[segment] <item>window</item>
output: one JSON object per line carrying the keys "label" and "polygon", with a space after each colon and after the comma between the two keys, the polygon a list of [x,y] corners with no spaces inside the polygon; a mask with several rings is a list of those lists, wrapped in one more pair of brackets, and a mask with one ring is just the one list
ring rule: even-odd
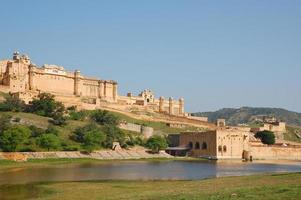
{"label": "window", "polygon": [[223,151],[226,152],[227,150],[227,148],[225,144],[223,147]]}
{"label": "window", "polygon": [[193,149],[193,143],[191,142],[189,142],[188,147],[191,149]]}
{"label": "window", "polygon": [[207,143],[205,142],[202,143],[202,148],[203,150],[207,149]]}
{"label": "window", "polygon": [[199,142],[196,142],[195,145],[195,149],[200,149],[200,145]]}
{"label": "window", "polygon": [[218,151],[221,152],[222,152],[222,146],[220,144],[218,147]]}

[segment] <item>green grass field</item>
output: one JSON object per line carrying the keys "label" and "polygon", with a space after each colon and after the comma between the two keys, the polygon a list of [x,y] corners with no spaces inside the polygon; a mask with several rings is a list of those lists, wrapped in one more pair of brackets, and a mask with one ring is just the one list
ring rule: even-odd
{"label": "green grass field", "polygon": [[297,200],[301,199],[301,173],[293,173],[289,174],[259,175],[252,176],[234,177],[227,177],[210,179],[197,181],[100,181],[78,182],[65,182],[43,183],[20,185],[4,185],[0,186],[0,199],[4,200],[21,199],[60,200],[83,200],[87,199],[91,200],[95,199],[118,200],[142,199],[167,200],[190,200],[197,199],[224,200],[228,199],[243,200],[284,200]]}

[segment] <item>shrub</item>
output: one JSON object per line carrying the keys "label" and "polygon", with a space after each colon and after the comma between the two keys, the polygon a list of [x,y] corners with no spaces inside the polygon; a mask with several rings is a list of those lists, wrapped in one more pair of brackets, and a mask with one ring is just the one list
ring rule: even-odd
{"label": "shrub", "polygon": [[263,131],[260,131],[255,134],[256,139],[257,138],[260,138],[262,142],[262,143],[270,145],[273,144],[275,144],[275,136],[273,132],[269,131],[265,131],[267,130]]}
{"label": "shrub", "polygon": [[40,135],[37,139],[37,144],[41,147],[47,149],[49,151],[51,149],[57,149],[60,145],[60,141],[58,137],[56,135],[52,134],[44,134]]}
{"label": "shrub", "polygon": [[25,110],[25,105],[24,101],[20,100],[18,97],[14,96],[7,96],[6,98],[5,96],[5,101],[2,103],[0,103],[0,111],[7,111],[20,112]]}
{"label": "shrub", "polygon": [[71,120],[81,120],[81,121],[85,120],[87,116],[87,112],[85,111],[81,111],[77,112],[75,111],[71,111],[70,113],[69,111],[69,116]]}
{"label": "shrub", "polygon": [[12,126],[5,130],[0,135],[0,148],[5,151],[13,152],[16,151],[19,146],[27,141],[31,134],[31,132],[28,128],[21,126]]}
{"label": "shrub", "polygon": [[91,119],[100,124],[101,125],[114,125],[114,126],[118,125],[119,121],[119,119],[114,115],[105,110],[96,110],[91,113]]}
{"label": "shrub", "polygon": [[32,125],[30,126],[29,127],[30,131],[31,129],[31,136],[33,137],[37,137],[45,133],[44,129],[36,127],[37,126]]}
{"label": "shrub", "polygon": [[89,152],[91,152],[95,149],[100,148],[102,146],[102,142],[104,141],[106,136],[105,135],[104,133],[98,130],[91,130],[87,132],[86,132],[83,137],[83,148]]}
{"label": "shrub", "polygon": [[126,140],[124,132],[119,128],[113,125],[105,125],[103,128],[104,131],[106,135],[106,139],[104,145],[107,148],[112,148],[113,142],[119,142],[122,147],[125,143],[125,139]]}
{"label": "shrub", "polygon": [[49,134],[53,134],[58,136],[59,132],[59,130],[57,130],[55,126],[51,125],[49,125],[45,131],[45,133]]}
{"label": "shrub", "polygon": [[58,126],[62,126],[66,125],[66,119],[63,115],[62,113],[56,113],[49,122],[53,124]]}
{"label": "shrub", "polygon": [[0,116],[0,135],[4,130],[8,129],[11,125],[10,121],[11,123],[11,119],[13,117],[7,114],[4,114]]}
{"label": "shrub", "polygon": [[76,128],[74,131],[74,133],[71,137],[71,139],[72,139],[77,142],[83,143],[84,139],[84,136],[86,132],[95,131],[101,131],[101,130],[96,124],[92,123],[90,124],[89,124],[85,126]]}
{"label": "shrub", "polygon": [[167,142],[166,138],[158,135],[156,135],[151,137],[147,140],[146,145],[146,147],[150,148],[153,151],[151,152],[157,153],[161,150],[167,148]]}

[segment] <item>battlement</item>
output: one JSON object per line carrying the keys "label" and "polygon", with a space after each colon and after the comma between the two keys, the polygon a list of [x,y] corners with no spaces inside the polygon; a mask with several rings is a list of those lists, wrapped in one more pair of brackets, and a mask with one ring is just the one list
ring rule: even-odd
{"label": "battlement", "polygon": [[[22,55],[18,52],[14,52],[12,60],[4,60],[0,61],[0,85],[7,89],[10,93],[18,96],[26,102],[30,101],[37,95],[42,92],[50,93],[55,95],[59,95],[61,99],[70,99],[70,97],[77,98],[76,102],[80,102],[84,99],[91,99],[94,101],[87,101],[96,104],[103,102],[107,103],[131,106],[139,106],[150,110],[168,114],[171,115],[184,116],[184,99],[174,100],[171,97],[166,100],[162,97],[156,100],[154,93],[148,89],[143,91],[136,96],[129,94],[126,96],[122,96],[118,94],[118,83],[113,80],[105,80],[83,76],[80,71],[69,72],[62,66],[50,64],[45,64],[40,67],[32,63],[28,55]],[[66,100],[65,104],[68,105],[69,100]],[[85,108],[82,104],[77,107],[81,107]],[[64,98],[65,96],[69,98]]]}

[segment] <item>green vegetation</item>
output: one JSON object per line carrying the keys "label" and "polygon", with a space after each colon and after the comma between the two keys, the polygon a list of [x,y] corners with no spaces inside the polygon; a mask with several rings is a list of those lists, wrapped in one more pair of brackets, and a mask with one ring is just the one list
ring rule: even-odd
{"label": "green vegetation", "polygon": [[23,144],[27,142],[29,137],[31,134],[30,129],[26,128],[28,127],[19,126],[15,125],[17,126],[12,126],[5,129],[0,135],[0,146],[3,151],[11,152],[15,152],[21,144]]}
{"label": "green vegetation", "polygon": [[297,136],[297,133],[300,137],[301,135],[301,128],[299,127],[287,126],[287,131],[288,132],[284,133],[284,139],[290,141],[297,142],[301,143],[301,138]]}
{"label": "green vegetation", "polygon": [[49,151],[50,149],[55,150],[59,148],[60,146],[60,140],[57,135],[51,133],[47,133],[45,134],[41,134],[37,139],[37,144],[41,145],[39,146],[46,149]]}
{"label": "green vegetation", "polygon": [[62,200],[67,199],[107,199],[111,200],[118,199],[141,199],[184,200],[199,199],[224,200],[228,199],[243,200],[247,199],[254,200],[260,199],[269,200],[280,200],[285,199],[296,200],[301,198],[301,181],[301,173],[292,173],[290,174],[260,175],[239,177],[226,177],[195,181],[99,181],[67,182],[42,183],[22,185],[4,185],[0,186],[0,196],[5,198],[2,200],[11,199],[58,199]]}
{"label": "green vegetation", "polygon": [[273,132],[264,130],[265,131],[260,131],[255,134],[256,139],[257,138],[260,138],[262,143],[270,145],[275,144],[275,136]]}
{"label": "green vegetation", "polygon": [[[176,133],[181,131],[185,131],[188,129],[174,128],[168,127],[165,123],[157,122],[150,122],[134,119],[120,113],[110,112],[102,110],[86,111],[79,111],[73,106],[66,109],[62,103],[55,101],[54,96],[47,93],[42,93],[27,106],[21,100],[16,97],[6,96],[4,101],[0,103],[0,135],[6,138],[8,142],[13,142],[9,137],[9,133],[3,134],[6,129],[16,125],[21,129],[26,129],[30,131],[29,138],[24,138],[24,141],[14,144],[13,147],[8,147],[3,141],[0,145],[0,150],[5,151],[35,151],[64,150],[68,151],[81,150],[91,151],[96,149],[107,148],[111,148],[113,142],[119,142],[123,148],[127,148],[136,145],[146,146],[146,142],[139,133],[123,130],[117,127],[120,121],[125,121],[142,125],[153,127],[156,133],[163,135],[170,133]],[[188,130],[196,130],[199,128],[189,127]],[[94,123],[93,127],[90,125]]]}
{"label": "green vegetation", "polygon": [[153,151],[151,152],[157,153],[161,150],[165,149],[168,146],[166,138],[162,136],[156,135],[151,137],[147,140],[146,145],[147,147]]}
{"label": "green vegetation", "polygon": [[254,122],[254,116],[262,115],[275,116],[276,118],[281,120],[287,122],[287,124],[298,126],[301,126],[301,113],[294,112],[283,109],[277,108],[259,108],[245,107],[244,107],[236,109],[232,108],[227,108],[221,109],[215,112],[203,112],[195,113],[192,115],[199,116],[206,116],[210,122],[214,122],[215,123],[218,118],[224,118],[226,119],[228,124],[233,125],[242,124],[244,123],[249,124]]}

